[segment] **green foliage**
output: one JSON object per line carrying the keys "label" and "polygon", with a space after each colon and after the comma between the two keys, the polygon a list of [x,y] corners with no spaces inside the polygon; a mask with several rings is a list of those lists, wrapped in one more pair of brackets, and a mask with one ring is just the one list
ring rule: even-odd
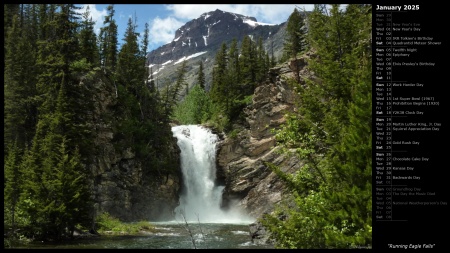
{"label": "green foliage", "polygon": [[187,69],[186,61],[184,60],[179,66],[177,70],[177,77],[174,84],[168,80],[164,80],[165,85],[162,85],[165,87],[161,93],[161,98],[164,109],[164,113],[166,117],[170,118],[173,114],[176,105],[182,96],[182,92],[184,87],[186,87],[186,95],[188,95],[188,85],[185,80],[185,76]]}
{"label": "green foliage", "polygon": [[174,156],[171,151],[172,143],[172,134],[169,124],[169,120],[175,103],[179,96],[184,85],[184,75],[186,67],[185,63],[181,64],[177,83],[168,87],[167,93],[161,98],[151,82],[148,84],[147,75],[147,70],[145,64],[145,55],[146,46],[139,48],[138,39],[138,33],[136,33],[136,25],[129,19],[127,28],[124,38],[124,42],[118,56],[118,66],[115,76],[117,79],[117,103],[114,109],[117,120],[115,123],[116,133],[113,141],[117,150],[122,150],[130,148],[134,152],[144,168],[143,174],[146,180],[155,176],[162,176],[168,173],[173,173],[176,168],[176,164],[174,161]]}
{"label": "green foliage", "polygon": [[233,139],[237,139],[239,131],[238,129],[233,129],[229,134],[229,138]]}
{"label": "green foliage", "polygon": [[211,118],[205,124],[210,125],[217,130],[223,132],[221,131],[227,132],[230,130],[231,126],[231,122],[229,118],[224,112],[223,108],[221,107],[217,104],[213,103],[211,107]]}
{"label": "green foliage", "polygon": [[[142,51],[141,49],[142,56],[145,60],[148,53],[148,49],[149,39],[149,24],[147,23],[145,23],[144,36],[143,34],[142,45]],[[145,77],[146,79],[148,75],[146,75]]]}
{"label": "green foliage", "polygon": [[85,58],[83,58],[80,60],[75,61],[70,64],[70,68],[71,72],[85,73],[93,68],[92,67],[91,63]]}
{"label": "green foliage", "polygon": [[96,221],[98,230],[97,231],[101,234],[115,235],[124,233],[129,234],[136,234],[143,231],[154,232],[154,226],[150,224],[150,223],[146,221],[142,221],[135,223],[126,223],[122,222],[118,219],[112,216],[107,212],[105,212],[98,216],[97,215]]}
{"label": "green foliage", "polygon": [[96,35],[94,31],[94,23],[90,14],[90,9],[88,5],[84,14],[83,12],[83,20],[81,24],[81,29],[79,33],[80,49],[80,56],[88,62],[95,66],[99,66],[100,62],[100,57],[97,44],[97,39]]}
{"label": "green foliage", "polygon": [[287,32],[285,39],[284,50],[290,58],[296,58],[298,53],[300,53],[306,49],[306,28],[304,18],[295,7],[288,19],[287,24],[286,32]]}
{"label": "green foliage", "polygon": [[[36,94],[36,81],[37,83],[36,68],[37,48],[36,44],[25,30],[30,27],[20,23],[21,19],[13,13],[9,13],[10,17],[7,21],[12,25],[5,30],[6,35],[4,40],[5,56],[4,61],[5,65],[4,72],[4,142],[5,146],[17,142],[17,145],[22,149],[30,143],[35,130],[35,126],[37,119],[36,101],[34,98]],[[31,13],[25,13],[22,20],[31,19]]]}
{"label": "green foliage", "polygon": [[17,207],[19,200],[20,195],[22,191],[23,183],[23,172],[20,167],[21,159],[22,154],[16,143],[9,145],[5,159],[4,172],[5,181],[4,182],[4,208],[6,209],[4,213],[5,217],[4,221],[8,221],[7,224],[11,224],[13,230],[15,229],[17,212]]}
{"label": "green foliage", "polygon": [[294,196],[295,207],[280,205],[273,214],[264,216],[261,220],[262,224],[269,229],[276,240],[276,248],[302,249],[309,249],[326,248],[326,238],[321,229],[327,225],[323,217],[327,215],[321,211],[327,208],[328,204],[323,196],[323,191],[311,191],[310,190],[305,198],[298,195]]}
{"label": "green foliage", "polygon": [[[36,60],[34,71],[18,72],[17,76],[25,82],[16,84],[25,91],[30,83],[38,89],[30,89],[30,98],[16,92],[19,99],[32,102],[36,112],[32,113],[28,111],[22,115],[29,115],[36,118],[33,126],[26,125],[25,133],[33,132],[34,138],[30,145],[30,149],[26,148],[28,141],[22,142],[19,153],[24,157],[14,165],[10,163],[10,169],[15,172],[8,177],[7,183],[15,190],[7,194],[13,198],[7,200],[6,205],[10,207],[11,213],[11,225],[25,228],[28,236],[38,238],[50,238],[59,239],[70,234],[75,223],[83,223],[87,221],[90,194],[85,181],[87,172],[81,162],[80,146],[84,152],[89,152],[89,132],[85,131],[87,124],[86,113],[89,103],[89,97],[85,92],[84,88],[77,85],[76,72],[88,71],[89,66],[78,58],[77,25],[77,7],[70,5],[53,5],[40,7],[40,26],[37,30],[37,7],[30,6],[26,7],[31,17],[24,21],[21,31],[26,42],[31,46],[28,50],[32,59]],[[20,178],[15,176],[21,175],[21,186],[17,187],[12,184]],[[11,60],[15,59],[24,64],[20,60],[19,55],[11,56]],[[20,106],[25,109],[28,103],[24,103]],[[35,34],[25,36],[26,31]],[[34,31],[27,31],[32,27],[36,28]],[[11,155],[18,152],[11,150]],[[11,68],[15,65],[8,63]],[[11,38],[18,34],[11,34]],[[8,127],[17,127],[12,124]],[[4,102],[9,104],[8,100]]]}
{"label": "green foliage", "polygon": [[251,40],[249,36],[245,36],[242,42],[240,50],[238,48],[237,40],[233,39],[228,49],[227,45],[223,43],[216,56],[213,72],[213,78],[212,87],[209,94],[214,105],[212,111],[211,121],[221,129],[226,129],[231,130],[231,123],[237,120],[242,120],[243,116],[242,110],[251,103],[252,96],[257,83],[264,81],[267,76],[269,65],[268,57],[263,47],[261,37],[257,45]]}
{"label": "green foliage", "polygon": [[228,60],[227,53],[227,45],[223,42],[221,48],[216,54],[215,63],[213,71],[213,77],[212,86],[210,90],[210,95],[213,102],[224,106],[226,108],[228,100],[227,91],[226,74],[227,58]]}
{"label": "green foliage", "polygon": [[171,87],[171,101],[172,107],[175,105],[182,93],[182,89],[186,86],[186,94],[188,93],[187,88],[187,84],[185,80],[185,75],[187,71],[187,69],[186,60],[184,60],[177,70],[177,76],[175,84]]}
{"label": "green foliage", "polygon": [[205,122],[211,118],[211,102],[206,92],[198,85],[191,89],[191,90],[184,100],[176,106],[173,114],[173,118],[181,124],[200,124]]}
{"label": "green foliage", "polygon": [[249,36],[245,36],[242,42],[240,51],[239,64],[241,76],[240,82],[239,92],[244,95],[248,95],[253,93],[255,87],[256,75],[256,62],[257,58],[256,54],[255,46]]}
{"label": "green foliage", "polygon": [[255,68],[255,81],[256,83],[260,83],[264,81],[264,80],[267,75],[269,68],[268,63],[266,63],[266,53],[263,46],[262,39],[263,38],[259,37],[257,45],[255,55],[256,53]]}
{"label": "green foliage", "polygon": [[36,145],[26,154],[23,163],[24,172],[29,176],[24,181],[24,188],[21,195],[20,208],[24,210],[23,219],[28,220],[26,223],[28,231],[36,237],[41,238],[48,238],[59,239],[63,237],[71,235],[76,224],[88,224],[90,220],[89,218],[90,196],[88,185],[86,181],[86,172],[80,163],[80,155],[77,149],[73,152],[69,152],[65,137],[60,137],[53,131],[48,133],[41,144],[42,149],[36,151]]}
{"label": "green foliage", "polygon": [[203,67],[203,63],[200,59],[199,64],[199,68],[197,76],[197,82],[200,87],[204,90],[205,90],[205,77]]}
{"label": "green foliage", "polygon": [[[286,34],[284,46],[284,54],[283,59],[287,60],[292,58],[297,59],[297,55],[302,52],[306,50],[307,46],[306,39],[306,28],[304,18],[296,8],[295,8],[293,12],[289,17],[287,24],[286,30],[287,34]],[[294,70],[293,70],[296,76],[297,81],[300,82],[299,72],[299,68],[298,70],[296,66]]]}
{"label": "green foliage", "polygon": [[113,5],[109,5],[107,8],[108,15],[105,16],[103,24],[106,25],[100,29],[99,40],[100,46],[99,44],[100,54],[100,63],[103,68],[113,74],[116,69],[117,61],[118,42],[117,35],[117,25],[114,19],[114,15],[115,11]]}
{"label": "green foliage", "polygon": [[276,219],[280,212],[265,216],[262,222],[269,228],[277,242],[277,247],[288,248],[353,248],[359,246],[371,247],[372,239],[371,144],[371,53],[370,44],[371,17],[368,5],[349,5],[345,11],[339,10],[339,5],[332,5],[329,16],[322,6],[317,6],[309,16],[309,30],[308,39],[317,56],[308,62],[310,68],[316,75],[318,81],[306,80],[306,85],[295,84],[299,97],[299,110],[286,115],[287,120],[281,129],[274,131],[278,142],[284,152],[292,151],[303,163],[302,167],[292,175],[284,173],[273,164],[265,164],[271,169],[285,182],[295,198],[295,205],[284,210],[285,219]]}
{"label": "green foliage", "polygon": [[142,85],[143,79],[146,77],[144,76],[145,70],[145,60],[141,57],[139,48],[138,41],[137,33],[135,32],[136,26],[132,21],[131,18],[129,18],[126,31],[123,39],[124,43],[122,46],[118,55],[118,59],[116,75],[118,76],[118,81],[127,88],[128,91],[137,97],[138,95],[137,90],[139,85]]}

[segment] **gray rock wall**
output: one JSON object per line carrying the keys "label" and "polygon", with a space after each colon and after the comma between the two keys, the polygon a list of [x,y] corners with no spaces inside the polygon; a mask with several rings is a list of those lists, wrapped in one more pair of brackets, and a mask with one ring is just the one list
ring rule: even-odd
{"label": "gray rock wall", "polygon": [[286,80],[294,77],[292,70],[296,64],[300,70],[300,76],[310,75],[305,68],[305,60],[302,58],[297,60],[286,63],[282,66],[270,69],[268,79],[254,90],[253,103],[245,109],[247,126],[237,126],[241,129],[234,138],[227,136],[223,137],[218,149],[218,173],[226,184],[224,196],[224,203],[237,202],[240,207],[255,218],[259,218],[262,214],[272,212],[275,205],[283,199],[283,195],[287,194],[285,184],[262,162],[270,162],[280,167],[283,172],[293,173],[301,166],[301,162],[295,157],[290,157],[278,153],[279,147],[276,146],[276,141],[271,129],[277,129],[286,121],[285,114],[296,110],[296,94],[294,88],[290,86]]}

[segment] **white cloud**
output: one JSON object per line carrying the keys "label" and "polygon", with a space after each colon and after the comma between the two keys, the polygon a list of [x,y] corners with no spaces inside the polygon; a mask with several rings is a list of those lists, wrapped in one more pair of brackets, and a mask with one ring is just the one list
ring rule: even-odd
{"label": "white cloud", "polygon": [[169,16],[169,17],[162,19],[158,17],[157,17],[150,22],[150,27],[149,29],[150,37],[149,39],[151,44],[163,44],[171,42],[174,38],[175,34],[175,31],[183,25],[186,23],[180,21],[177,19],[173,17]]}
{"label": "white cloud", "polygon": [[96,9],[96,5],[94,4],[83,4],[80,13],[84,13],[86,11],[86,7],[89,6],[90,16],[95,23],[94,28],[95,33],[98,35],[100,31],[100,29],[103,25],[104,18],[107,14],[107,10],[105,9],[104,9],[100,11]]}

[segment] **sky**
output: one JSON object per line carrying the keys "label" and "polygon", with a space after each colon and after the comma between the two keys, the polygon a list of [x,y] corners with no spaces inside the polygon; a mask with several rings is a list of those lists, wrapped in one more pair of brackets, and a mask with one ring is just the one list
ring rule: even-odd
{"label": "sky", "polygon": [[[198,17],[204,13],[218,9],[256,18],[258,22],[273,24],[279,24],[286,21],[296,6],[301,8],[305,7],[306,10],[312,10],[313,5],[275,4],[270,4],[266,5],[262,4],[114,4],[115,13],[114,18],[118,26],[118,37],[119,43],[122,43],[127,24],[129,18],[137,19],[137,32],[143,34],[145,23],[148,23],[150,32],[149,39],[149,52],[161,46],[170,42],[174,39],[175,31],[187,22]],[[87,5],[89,7],[92,19],[96,22],[95,29],[97,35],[103,25],[104,18],[107,14],[107,8],[108,4],[84,4],[82,11],[83,13]]]}

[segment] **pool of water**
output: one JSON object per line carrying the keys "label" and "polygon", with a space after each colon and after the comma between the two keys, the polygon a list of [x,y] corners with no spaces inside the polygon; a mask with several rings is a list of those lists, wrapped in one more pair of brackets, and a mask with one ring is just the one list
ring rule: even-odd
{"label": "pool of water", "polygon": [[168,222],[163,223],[155,222],[151,223],[156,227],[155,232],[131,236],[108,236],[104,235],[92,238],[84,238],[66,242],[35,242],[21,246],[17,246],[14,248],[30,248],[53,249],[195,249],[238,249],[273,248],[266,245],[259,245],[252,243],[250,234],[248,224],[234,224],[212,223],[189,223],[188,226],[192,233],[189,233],[184,223]]}

